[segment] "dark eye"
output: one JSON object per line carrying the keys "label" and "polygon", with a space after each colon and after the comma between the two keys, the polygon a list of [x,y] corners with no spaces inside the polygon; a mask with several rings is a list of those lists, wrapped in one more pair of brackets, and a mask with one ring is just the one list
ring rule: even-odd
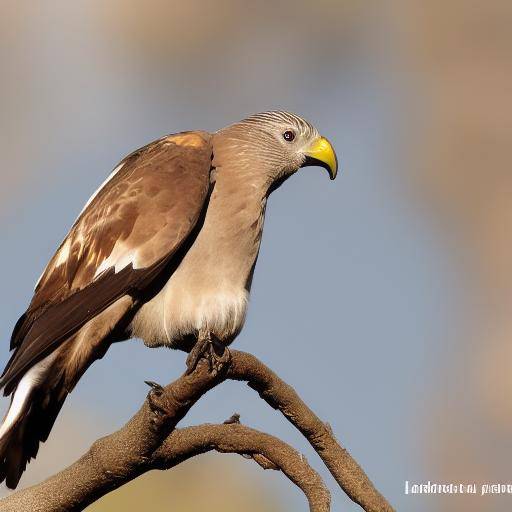
{"label": "dark eye", "polygon": [[283,138],[288,142],[292,142],[295,138],[295,134],[293,131],[289,130],[288,130],[283,133]]}

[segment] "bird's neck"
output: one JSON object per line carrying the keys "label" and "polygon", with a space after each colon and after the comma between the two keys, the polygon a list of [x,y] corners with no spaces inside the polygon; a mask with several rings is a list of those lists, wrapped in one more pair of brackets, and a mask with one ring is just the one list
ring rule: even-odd
{"label": "bird's neck", "polygon": [[205,244],[211,257],[215,259],[216,272],[219,278],[238,283],[249,283],[252,270],[258,255],[263,227],[267,195],[266,186],[262,180],[248,179],[227,168],[216,169],[215,184],[210,199],[203,227],[200,234],[201,242]]}
{"label": "bird's neck", "polygon": [[227,168],[217,169],[214,188],[210,200],[207,217],[207,221],[216,223],[222,228],[223,236],[237,241],[240,246],[246,243],[259,243],[264,217],[267,198],[267,185],[265,180],[256,176],[242,175],[232,172]]}

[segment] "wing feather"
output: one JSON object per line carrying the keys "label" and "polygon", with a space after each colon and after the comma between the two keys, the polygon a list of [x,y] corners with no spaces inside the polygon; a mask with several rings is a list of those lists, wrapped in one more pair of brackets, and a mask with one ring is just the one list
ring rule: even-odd
{"label": "wing feather", "polygon": [[212,154],[210,135],[205,132],[185,132],[160,139],[127,156],[89,201],[48,265],[36,287],[33,298],[27,311],[18,321],[11,339],[11,349],[15,349],[0,381],[5,393],[10,392],[23,373],[123,295],[129,294],[136,298],[152,285],[193,230],[206,204],[210,182],[209,178]]}

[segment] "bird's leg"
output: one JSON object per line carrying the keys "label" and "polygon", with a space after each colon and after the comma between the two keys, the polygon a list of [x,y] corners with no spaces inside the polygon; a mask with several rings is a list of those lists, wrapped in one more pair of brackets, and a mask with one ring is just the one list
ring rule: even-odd
{"label": "bird's leg", "polygon": [[209,332],[204,332],[200,331],[196,342],[190,351],[186,359],[187,373],[188,374],[192,373],[196,367],[200,359],[206,352],[211,342],[211,336]]}
{"label": "bird's leg", "polygon": [[200,330],[197,341],[191,350],[186,360],[187,370],[187,374],[192,374],[202,356],[209,362],[210,371],[214,376],[220,372],[222,368],[230,359],[230,354],[229,349],[212,337],[211,332],[204,330]]}

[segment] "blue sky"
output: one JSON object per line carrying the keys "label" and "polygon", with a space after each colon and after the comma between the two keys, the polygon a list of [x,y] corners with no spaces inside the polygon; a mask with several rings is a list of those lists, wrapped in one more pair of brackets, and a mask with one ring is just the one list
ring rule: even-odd
{"label": "blue sky", "polygon": [[[411,193],[402,147],[407,133],[407,104],[410,85],[402,74],[392,71],[392,43],[371,17],[359,21],[350,48],[341,48],[344,38],[337,31],[311,45],[291,35],[278,56],[272,54],[273,31],[269,27],[266,47],[250,30],[233,35],[238,44],[231,59],[211,59],[203,72],[184,58],[162,60],[143,45],[136,53],[97,21],[94,10],[81,1],[73,12],[56,2],[44,17],[21,22],[20,34],[12,38],[13,52],[1,102],[15,123],[2,122],[10,150],[10,187],[0,208],[0,274],[5,297],[0,311],[1,363],[7,362],[10,331],[27,304],[37,277],[89,196],[124,155],[162,134],[189,129],[214,130],[254,112],[274,108],[292,110],[309,118],[337,149],[342,172],[333,183],[321,169],[305,168],[270,198],[262,247],[256,271],[247,323],[234,347],[254,353],[289,382],[322,418],[330,422],[340,441],[348,448],[381,490],[400,509],[412,507],[403,494],[403,482],[425,476],[422,422],[426,400],[440,392],[438,384],[439,358],[453,321],[456,274],[441,231]],[[147,391],[144,380],[166,383],[183,371],[184,354],[162,349],[148,350],[138,340],[112,346],[107,356],[89,370],[66,403],[60,419],[95,417],[84,444],[121,425],[139,406]],[[237,410],[245,423],[280,436],[304,452],[325,477],[329,476],[296,431],[240,383],[228,383],[210,393],[187,416],[185,424],[222,421]],[[281,483],[278,487],[292,506],[304,507],[302,496]],[[357,510],[339,490],[334,492],[334,510]],[[44,448],[39,457],[52,457]]]}

